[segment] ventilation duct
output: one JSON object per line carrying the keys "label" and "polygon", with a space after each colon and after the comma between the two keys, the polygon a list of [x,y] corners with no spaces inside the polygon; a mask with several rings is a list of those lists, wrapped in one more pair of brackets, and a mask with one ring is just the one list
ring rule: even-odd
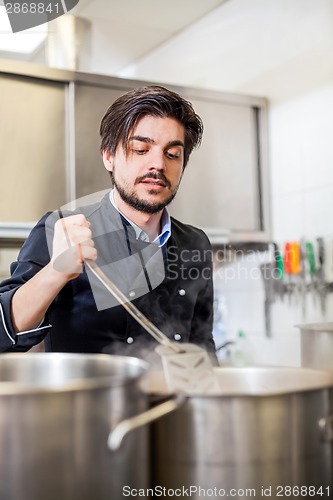
{"label": "ventilation duct", "polygon": [[91,51],[91,24],[88,20],[67,14],[56,19],[49,23],[49,32],[46,47],[46,62],[48,66],[70,70],[84,71],[84,68],[89,67],[89,62]]}

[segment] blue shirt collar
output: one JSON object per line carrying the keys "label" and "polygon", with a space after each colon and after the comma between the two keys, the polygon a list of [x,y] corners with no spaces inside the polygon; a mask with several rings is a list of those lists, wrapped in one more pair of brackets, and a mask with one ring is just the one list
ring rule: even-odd
{"label": "blue shirt collar", "polygon": [[[171,235],[171,222],[169,213],[166,208],[163,211],[161,218],[161,233],[151,242],[157,244],[161,247],[165,245]],[[146,232],[129,219],[120,211],[116,205],[114,198],[114,189],[112,189],[109,195],[110,201],[114,207],[121,215],[133,228],[135,232],[136,238],[138,240],[149,242],[149,238]]]}

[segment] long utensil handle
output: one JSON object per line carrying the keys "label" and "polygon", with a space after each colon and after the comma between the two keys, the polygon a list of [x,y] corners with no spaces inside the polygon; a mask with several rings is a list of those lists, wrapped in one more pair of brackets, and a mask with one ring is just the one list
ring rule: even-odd
{"label": "long utensil handle", "polygon": [[161,344],[167,346],[177,353],[183,352],[182,346],[174,342],[173,342],[160,330],[131,302],[128,299],[110,279],[105,274],[95,262],[87,259],[85,261],[85,265],[104,286],[119,302],[145,330]]}
{"label": "long utensil handle", "polygon": [[[161,344],[167,346],[175,352],[178,353],[183,352],[182,347],[174,342],[171,342],[168,337],[159,330],[147,317],[142,314],[140,310],[136,308],[110,279],[105,274],[94,261],[86,259],[85,264],[95,276],[104,286],[119,302],[146,331]],[[64,225],[64,229],[69,246],[71,246],[70,239],[67,230],[66,225]],[[58,209],[59,217],[63,220],[63,214],[61,209]]]}

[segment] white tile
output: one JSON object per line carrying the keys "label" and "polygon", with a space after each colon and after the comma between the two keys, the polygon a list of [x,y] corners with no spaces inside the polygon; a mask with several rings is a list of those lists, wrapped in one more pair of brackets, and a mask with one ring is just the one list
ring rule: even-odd
{"label": "white tile", "polygon": [[224,324],[223,326],[226,332],[226,337],[233,340],[236,336],[238,331],[241,330],[248,333],[253,332],[264,334],[264,296],[263,285],[260,281],[258,289],[257,284],[254,280],[252,289],[247,282],[243,287],[239,283],[237,288],[227,284],[224,289],[217,287],[216,294],[223,295],[223,310],[221,316],[223,316]]}
{"label": "white tile", "polygon": [[270,159],[272,183],[272,192],[273,196],[285,193],[297,192],[299,186],[300,190],[333,184],[333,142],[331,138],[333,126],[333,86],[328,86],[316,89],[316,90],[291,101],[287,101],[271,107],[269,117],[270,143]]}
{"label": "white tile", "polygon": [[275,339],[269,339],[257,337],[251,339],[251,351],[253,362],[252,364],[270,366],[287,366],[300,367],[300,336],[296,332],[296,334],[281,338]]}
{"label": "white tile", "polygon": [[304,235],[307,237],[332,236],[333,232],[333,186],[329,186],[324,188],[311,191],[304,193],[304,208],[305,226]]}
{"label": "white tile", "polygon": [[273,336],[274,338],[287,336],[292,335],[296,333],[295,325],[305,322],[302,315],[302,305],[300,299],[294,296],[293,294],[290,298],[287,294],[283,296],[283,301],[278,300],[273,304],[272,309],[272,316]]}
{"label": "white tile", "polygon": [[274,240],[282,241],[299,240],[305,233],[304,202],[304,194],[302,193],[285,196],[280,196],[273,199],[272,204],[272,235]]}
{"label": "white tile", "polygon": [[308,190],[315,188],[329,186],[329,185],[333,186],[333,143],[332,138],[333,120],[329,125],[328,120],[324,120],[320,123],[316,125],[316,130],[310,132],[309,137],[304,138],[304,143],[302,147],[302,172],[304,189]]}
{"label": "white tile", "polygon": [[[303,188],[303,181],[301,155],[301,148],[296,137],[294,138],[292,146],[290,143],[291,137],[295,137],[293,133],[287,134],[287,138],[279,136],[278,144],[273,144],[270,163],[271,167],[271,191],[273,196],[300,192]],[[274,142],[274,136],[270,141]]]}

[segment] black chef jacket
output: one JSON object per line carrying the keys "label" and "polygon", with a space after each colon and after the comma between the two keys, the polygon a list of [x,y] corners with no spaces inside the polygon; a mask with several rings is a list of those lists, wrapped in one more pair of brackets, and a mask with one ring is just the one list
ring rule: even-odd
{"label": "black chef jacket", "polygon": [[[97,264],[102,267],[136,306],[171,339],[199,344],[213,353],[215,348],[212,336],[213,305],[212,264],[210,243],[204,232],[192,226],[184,224],[171,217],[171,236],[162,250],[157,244],[136,241],[134,230],[115,209],[107,194],[100,203],[79,209],[90,222],[98,257]],[[0,352],[26,351],[44,339],[47,351],[83,353],[115,353],[139,355],[143,349],[156,348],[156,341],[107,293],[103,287],[84,271],[75,279],[67,283],[51,304],[42,323],[37,328],[24,332],[15,333],[11,319],[11,300],[15,291],[50,261],[53,225],[58,216],[56,212],[44,216],[33,229],[20,251],[17,261],[11,265],[11,277],[0,284]],[[146,270],[145,251],[152,252],[154,262],[154,253],[162,252],[164,267],[153,274]]]}

